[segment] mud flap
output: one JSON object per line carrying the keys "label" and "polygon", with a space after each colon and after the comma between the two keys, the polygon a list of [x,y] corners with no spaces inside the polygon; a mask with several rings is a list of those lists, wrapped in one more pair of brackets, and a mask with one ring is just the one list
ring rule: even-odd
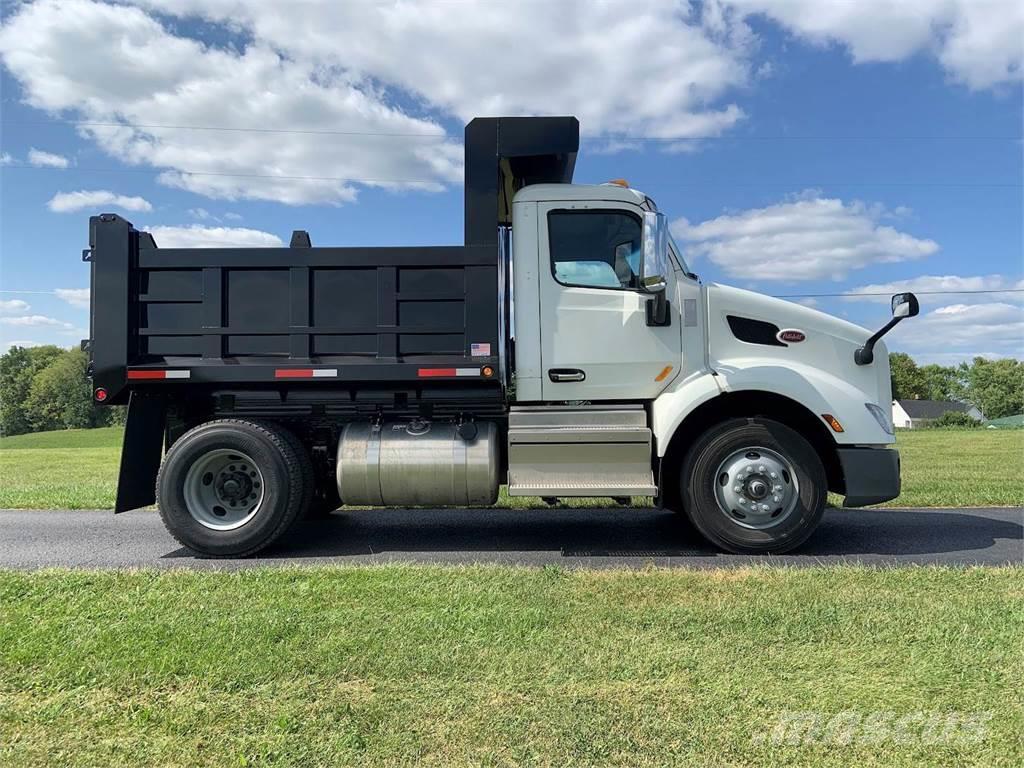
{"label": "mud flap", "polygon": [[130,397],[121,457],[115,512],[119,513],[155,504],[155,483],[163,452],[166,406],[162,398],[144,397],[134,391]]}

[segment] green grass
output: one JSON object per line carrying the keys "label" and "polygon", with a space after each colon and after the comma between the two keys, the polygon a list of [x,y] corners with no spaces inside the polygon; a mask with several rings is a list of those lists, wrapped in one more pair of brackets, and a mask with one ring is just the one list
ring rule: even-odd
{"label": "green grass", "polygon": [[[0,764],[13,766],[414,765],[662,766],[667,765],[1020,765],[1024,759],[1024,707],[1019,681],[1024,677],[1024,571],[1017,569],[877,569],[842,567],[800,570],[566,572],[559,569],[388,567],[198,572],[0,573]],[[893,742],[816,745],[777,744],[768,739],[780,713],[794,711],[911,714],[990,713],[986,736],[978,743]]]}
{"label": "green grass", "polygon": [[[950,430],[904,431],[897,436],[903,462],[903,492],[898,499],[884,506],[1010,506],[1024,504],[1024,430]],[[42,433],[0,439],[0,508],[107,508],[113,506],[122,432],[117,428]],[[536,498],[509,498],[503,491],[498,506],[521,508],[545,506]],[[574,506],[608,506],[608,499],[582,499],[569,502]]]}
{"label": "green grass", "polygon": [[901,432],[897,436],[902,462],[903,489],[900,497],[889,505],[910,506],[1017,506],[1024,504],[1024,430],[952,429],[927,429]]}
{"label": "green grass", "polygon": [[113,506],[120,458],[120,449],[123,432],[122,428],[102,428],[90,430],[73,430],[30,434],[0,439],[0,508],[50,508],[73,509],[108,508]]}

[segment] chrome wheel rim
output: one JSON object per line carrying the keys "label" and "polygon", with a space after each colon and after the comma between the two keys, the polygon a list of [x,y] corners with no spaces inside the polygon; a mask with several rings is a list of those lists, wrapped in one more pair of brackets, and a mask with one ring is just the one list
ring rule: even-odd
{"label": "chrome wheel rim", "polygon": [[794,466],[786,457],[776,451],[759,446],[744,448],[733,452],[719,466],[715,476],[715,497],[720,511],[733,523],[746,528],[759,530],[773,527],[780,524],[793,512],[799,501],[799,485]]}
{"label": "chrome wheel rim", "polygon": [[265,487],[263,476],[258,466],[248,455],[232,449],[215,449],[204,454],[195,461],[186,475],[184,486],[184,497],[186,506],[191,516],[202,525],[213,530],[224,531],[236,529],[246,524],[257,514],[264,499]]}

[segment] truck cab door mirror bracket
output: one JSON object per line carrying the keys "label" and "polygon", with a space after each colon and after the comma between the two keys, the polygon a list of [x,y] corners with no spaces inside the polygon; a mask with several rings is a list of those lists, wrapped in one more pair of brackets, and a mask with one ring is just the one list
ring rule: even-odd
{"label": "truck cab door mirror bracket", "polygon": [[671,325],[671,319],[670,304],[663,290],[646,301],[646,325],[650,327],[667,327]]}

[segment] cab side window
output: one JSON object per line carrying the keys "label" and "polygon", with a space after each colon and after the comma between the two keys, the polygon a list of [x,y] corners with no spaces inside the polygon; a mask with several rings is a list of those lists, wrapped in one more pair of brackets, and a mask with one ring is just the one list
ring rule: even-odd
{"label": "cab side window", "polygon": [[638,289],[642,226],[640,217],[624,211],[602,210],[551,211],[548,215],[549,246],[552,272],[556,280],[563,285],[617,289]]}

